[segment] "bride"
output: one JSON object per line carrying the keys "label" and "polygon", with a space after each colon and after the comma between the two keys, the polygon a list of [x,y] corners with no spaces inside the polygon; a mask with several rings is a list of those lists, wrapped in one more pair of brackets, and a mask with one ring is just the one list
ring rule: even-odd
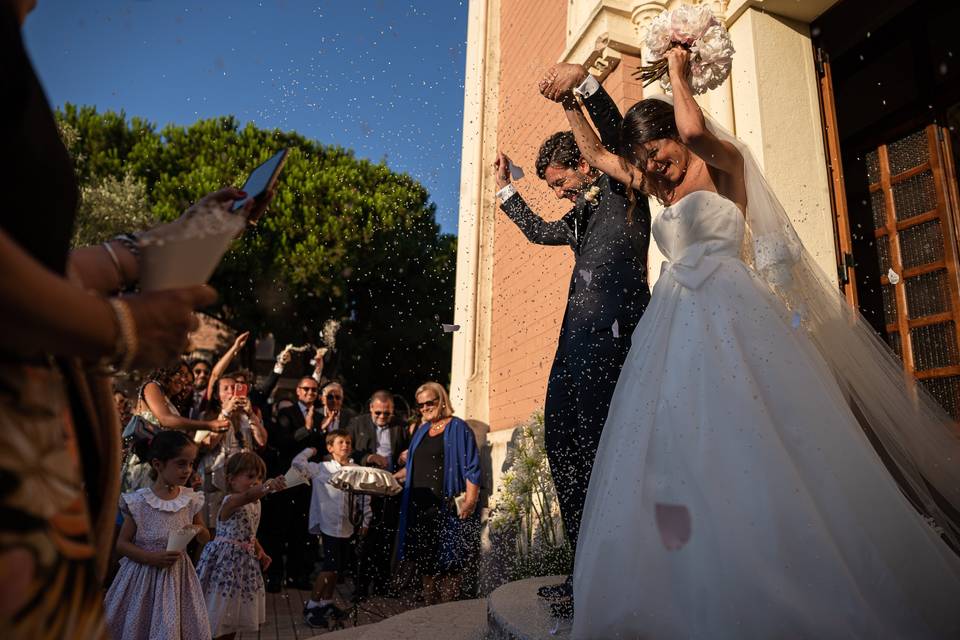
{"label": "bride", "polygon": [[924,391],[907,385],[901,368],[858,313],[852,311],[805,250],[746,147],[703,115],[693,98],[686,76],[687,52],[676,47],[667,54],[675,101],[648,98],[633,106],[624,118],[623,159],[605,150],[570,96],[561,98],[582,152],[591,165],[660,199],[667,206],[653,224],[653,235],[667,259],[620,376],[591,477],[574,569],[574,638],[763,638],[960,638],[960,566],[956,509],[960,502],[960,447],[950,420]]}

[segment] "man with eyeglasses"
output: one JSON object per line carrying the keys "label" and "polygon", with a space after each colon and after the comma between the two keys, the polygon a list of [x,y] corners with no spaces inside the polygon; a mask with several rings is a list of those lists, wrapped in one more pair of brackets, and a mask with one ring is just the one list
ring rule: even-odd
{"label": "man with eyeglasses", "polygon": [[[399,456],[410,444],[404,423],[395,416],[393,394],[386,390],[378,390],[371,396],[368,414],[357,416],[350,421],[346,429],[355,444],[351,458],[359,465],[373,466],[393,472],[400,467]],[[391,591],[391,571],[393,544],[398,524],[400,503],[399,496],[372,498],[371,507],[373,516],[367,538],[363,540],[361,550],[363,571],[358,586],[359,594],[366,596],[371,585],[376,595],[388,595]]]}
{"label": "man with eyeglasses", "polygon": [[[325,440],[326,434],[333,430],[344,429],[357,414],[352,410],[343,406],[344,393],[341,384],[332,382],[321,388],[319,406],[315,400],[303,413],[305,422],[293,433],[298,451],[310,446],[321,452],[326,451]],[[297,390],[300,406],[304,404],[301,394],[308,395],[316,393],[313,389],[320,389],[314,377],[302,379]]]}
{"label": "man with eyeglasses", "polygon": [[190,410],[189,417],[194,418],[198,418],[202,410],[205,399],[205,393],[207,389],[211,370],[211,364],[209,360],[203,357],[193,357],[189,362],[189,366],[193,376],[192,400]]}
{"label": "man with eyeglasses", "polygon": [[[311,590],[313,585],[310,579],[317,556],[316,538],[308,533],[308,524],[311,493],[309,485],[302,485],[273,496],[286,502],[279,516],[283,521],[284,540],[281,546],[286,548],[286,563],[282,551],[272,553],[273,561],[267,572],[267,591],[279,592],[284,570],[287,575],[286,585],[303,590]],[[279,411],[270,438],[278,452],[278,461],[281,469],[289,469],[294,457],[307,446],[314,446],[312,436],[320,429],[314,429],[314,425],[320,426],[323,409],[317,401],[320,390],[318,382],[310,375],[300,378],[296,388],[297,403]],[[327,450],[323,446],[319,451]]]}

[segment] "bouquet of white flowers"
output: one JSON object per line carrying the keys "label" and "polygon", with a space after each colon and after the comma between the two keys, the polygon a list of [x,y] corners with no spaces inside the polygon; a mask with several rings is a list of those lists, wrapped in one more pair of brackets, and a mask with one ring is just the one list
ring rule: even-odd
{"label": "bouquet of white flowers", "polygon": [[665,91],[671,90],[665,53],[675,46],[685,47],[690,53],[690,83],[694,94],[701,94],[720,85],[729,75],[735,50],[726,28],[707,6],[683,5],[673,10],[663,12],[651,22],[645,42],[650,64],[639,69],[635,74],[646,86],[658,78]]}

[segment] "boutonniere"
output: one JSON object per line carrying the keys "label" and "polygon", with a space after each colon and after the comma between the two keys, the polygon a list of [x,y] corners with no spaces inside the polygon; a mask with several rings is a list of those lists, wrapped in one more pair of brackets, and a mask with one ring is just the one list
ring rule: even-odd
{"label": "boutonniere", "polygon": [[584,195],[585,201],[593,205],[597,205],[597,199],[600,193],[600,187],[597,185],[593,185],[587,189]]}

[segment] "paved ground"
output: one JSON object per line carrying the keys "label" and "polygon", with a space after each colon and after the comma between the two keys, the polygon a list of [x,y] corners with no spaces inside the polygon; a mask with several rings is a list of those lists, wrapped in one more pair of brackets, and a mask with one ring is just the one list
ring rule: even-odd
{"label": "paved ground", "polygon": [[[278,594],[266,594],[266,611],[267,619],[258,634],[246,633],[237,636],[237,640],[303,640],[327,633],[325,629],[312,629],[304,623],[302,613],[303,606],[310,596],[310,592],[293,589],[286,589]],[[359,605],[357,626],[373,623],[423,605],[413,602],[410,598],[398,599],[379,597],[371,597]],[[336,599],[337,606],[350,610],[350,582],[338,584]],[[345,628],[352,627],[352,620],[345,622]]]}

